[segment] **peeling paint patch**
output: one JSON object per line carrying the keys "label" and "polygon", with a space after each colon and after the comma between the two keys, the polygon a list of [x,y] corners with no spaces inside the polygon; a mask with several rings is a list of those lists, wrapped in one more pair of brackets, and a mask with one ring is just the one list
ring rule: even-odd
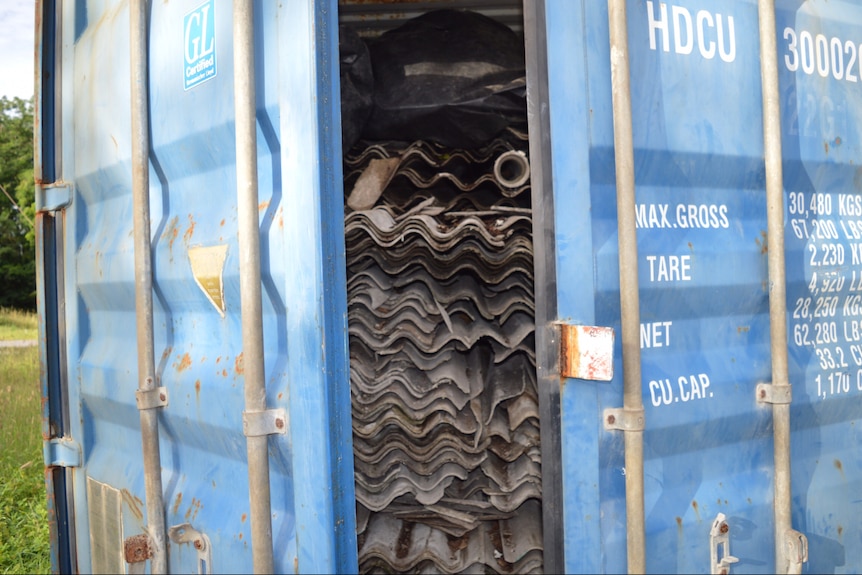
{"label": "peeling paint patch", "polygon": [[226,260],[228,245],[217,245],[215,246],[189,248],[188,254],[193,276],[195,281],[206,297],[217,310],[222,318],[225,314],[224,287],[223,279],[224,265]]}
{"label": "peeling paint patch", "polygon": [[833,140],[824,141],[824,149],[826,154],[829,154],[830,148],[834,149],[840,147],[842,143],[842,140],[840,136],[836,136]]}

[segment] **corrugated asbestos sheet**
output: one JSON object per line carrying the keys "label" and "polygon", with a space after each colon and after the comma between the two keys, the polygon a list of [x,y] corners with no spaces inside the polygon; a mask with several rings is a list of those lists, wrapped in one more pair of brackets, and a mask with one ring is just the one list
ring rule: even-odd
{"label": "corrugated asbestos sheet", "polygon": [[[345,159],[345,186],[349,204],[345,218],[348,276],[349,331],[359,555],[361,572],[538,572],[542,571],[541,474],[535,362],[532,227],[529,186],[495,176],[494,164],[502,154],[528,150],[526,135],[511,129],[482,148],[470,151],[449,149],[430,143],[360,142]],[[358,202],[356,189],[372,198]]]}

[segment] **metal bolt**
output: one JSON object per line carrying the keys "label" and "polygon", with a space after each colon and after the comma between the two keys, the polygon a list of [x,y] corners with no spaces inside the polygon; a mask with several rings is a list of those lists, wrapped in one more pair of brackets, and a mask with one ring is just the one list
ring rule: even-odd
{"label": "metal bolt", "polygon": [[760,397],[761,399],[765,399],[766,397],[766,391],[765,389],[761,389],[760,392]]}
{"label": "metal bolt", "polygon": [[195,549],[199,551],[203,550],[205,546],[203,540],[201,539],[195,539],[193,543]]}
{"label": "metal bolt", "polygon": [[729,527],[726,522],[722,522],[719,527],[719,530],[721,534],[725,534],[729,532]]}
{"label": "metal bolt", "polygon": [[275,423],[276,428],[281,429],[285,428],[284,427],[284,420],[281,418],[276,418]]}
{"label": "metal bolt", "polygon": [[160,393],[159,396],[160,400],[164,402],[165,400],[166,402],[166,394],[162,393]]}
{"label": "metal bolt", "polygon": [[607,416],[607,422],[609,425],[613,425],[614,424],[616,420],[614,415],[612,414]]}

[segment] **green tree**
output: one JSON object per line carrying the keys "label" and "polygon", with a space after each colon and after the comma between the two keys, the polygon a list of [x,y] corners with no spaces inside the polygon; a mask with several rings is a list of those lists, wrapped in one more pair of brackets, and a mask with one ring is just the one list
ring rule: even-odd
{"label": "green tree", "polygon": [[0,307],[12,307],[22,309],[36,309],[35,263],[35,234],[33,228],[35,209],[35,189],[33,175],[33,113],[32,102],[17,97],[12,99],[3,96],[0,100],[0,185],[2,189],[0,195]]}

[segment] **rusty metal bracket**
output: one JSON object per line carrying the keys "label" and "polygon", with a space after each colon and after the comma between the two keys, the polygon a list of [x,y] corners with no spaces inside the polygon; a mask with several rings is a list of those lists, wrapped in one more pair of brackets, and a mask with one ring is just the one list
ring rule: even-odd
{"label": "rusty metal bracket", "polygon": [[710,547],[711,575],[728,575],[732,564],[736,563],[740,560],[730,554],[730,528],[723,513],[718,513],[712,524],[710,532]]}
{"label": "rusty metal bracket", "polygon": [[645,418],[643,409],[638,410],[622,408],[609,408],[604,410],[603,415],[604,430],[635,431],[643,431],[645,428]]}
{"label": "rusty metal bracket", "polygon": [[189,523],[183,523],[169,528],[168,532],[168,536],[171,541],[177,544],[191,544],[197,552],[197,566],[199,575],[208,575],[212,573],[211,551],[212,547],[209,539],[207,535],[197,530]]}
{"label": "rusty metal bracket", "polygon": [[573,325],[559,323],[560,335],[560,372],[563,377],[600,381],[611,381],[613,377],[613,365],[614,333],[611,327]]}
{"label": "rusty metal bracket", "polygon": [[126,538],[124,541],[124,557],[126,562],[130,564],[141,563],[150,559],[153,554],[150,538],[147,534],[138,534]]}
{"label": "rusty metal bracket", "polygon": [[159,387],[151,390],[136,390],[136,401],[138,410],[143,410],[164,407],[168,406],[168,392],[166,387]]}
{"label": "rusty metal bracket", "polygon": [[287,425],[287,419],[285,410],[281,408],[255,412],[243,411],[242,417],[243,421],[243,432],[246,437],[252,437],[286,433]]}
{"label": "rusty metal bracket", "polygon": [[777,385],[765,383],[759,383],[756,387],[756,399],[758,403],[773,404],[790,404],[792,401],[792,387],[789,385]]}

